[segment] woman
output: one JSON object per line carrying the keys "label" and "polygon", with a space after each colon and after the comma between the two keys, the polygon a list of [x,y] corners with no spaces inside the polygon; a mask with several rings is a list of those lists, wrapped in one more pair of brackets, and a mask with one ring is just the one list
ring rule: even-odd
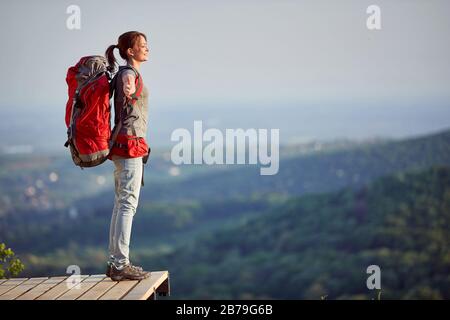
{"label": "woman", "polygon": [[114,95],[115,125],[112,138],[114,143],[111,149],[110,158],[114,163],[115,199],[110,228],[109,247],[109,260],[106,275],[115,281],[126,280],[141,280],[148,277],[150,273],[131,263],[129,257],[129,246],[133,219],[138,205],[141,183],[143,183],[143,160],[149,153],[149,149],[145,140],[147,125],[148,103],[148,92],[139,73],[140,65],[148,59],[149,50],[147,46],[146,37],[143,33],[131,31],[123,34],[119,37],[117,45],[112,45],[107,48],[105,55],[108,62],[110,71],[115,71],[117,62],[114,56],[114,49],[118,48],[120,56],[126,61],[126,66],[120,66],[112,84]]}

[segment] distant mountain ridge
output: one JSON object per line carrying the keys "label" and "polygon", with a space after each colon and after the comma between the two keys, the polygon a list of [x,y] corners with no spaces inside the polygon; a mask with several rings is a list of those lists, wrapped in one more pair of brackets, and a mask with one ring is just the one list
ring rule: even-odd
{"label": "distant mountain ridge", "polygon": [[249,165],[229,171],[207,173],[189,178],[184,181],[162,185],[153,185],[149,183],[142,195],[143,201],[167,201],[196,199],[203,200],[213,197],[223,199],[235,197],[245,197],[260,193],[276,193],[288,195],[300,195],[309,193],[333,191],[348,186],[359,187],[381,176],[402,170],[421,169],[434,165],[450,165],[450,129],[435,134],[396,141],[383,142],[336,151],[332,150],[318,153],[294,156],[280,160],[279,173],[273,176],[259,176],[259,166]]}

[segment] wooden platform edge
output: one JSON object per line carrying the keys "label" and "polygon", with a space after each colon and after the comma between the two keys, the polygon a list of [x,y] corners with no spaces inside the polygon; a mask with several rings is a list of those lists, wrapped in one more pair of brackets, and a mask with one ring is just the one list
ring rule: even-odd
{"label": "wooden platform edge", "polygon": [[[18,278],[0,279],[0,300],[5,300],[1,297],[13,300],[34,300],[45,299],[46,294],[50,294],[52,290],[61,289],[57,296],[52,298],[64,297],[64,295],[74,295],[69,288],[58,288],[67,280],[67,276],[62,277],[58,277],[32,278]],[[114,299],[115,296],[120,297],[119,300],[156,300],[158,296],[170,296],[170,280],[169,271],[166,270],[162,271],[152,271],[149,278],[141,280],[133,285],[120,285],[117,287],[123,287],[125,293],[115,292],[108,295],[108,291],[120,283],[124,283],[129,281],[120,281],[106,290],[104,298],[110,298]],[[65,280],[58,281],[58,283],[44,290],[38,295],[28,294],[28,292],[32,292],[40,286],[46,286],[43,284],[57,278],[64,278]],[[82,283],[85,278],[94,277],[87,275],[80,275]],[[95,285],[89,287],[84,293],[88,293]],[[35,286],[30,284],[37,282]],[[35,297],[30,299],[26,297]],[[39,279],[42,281],[35,282]],[[80,292],[81,296],[84,294]],[[105,277],[104,279],[110,279]]]}
{"label": "wooden platform edge", "polygon": [[156,300],[158,295],[170,295],[170,279],[168,271],[155,271],[157,272],[152,272],[149,278],[142,280],[126,295],[121,300]]}

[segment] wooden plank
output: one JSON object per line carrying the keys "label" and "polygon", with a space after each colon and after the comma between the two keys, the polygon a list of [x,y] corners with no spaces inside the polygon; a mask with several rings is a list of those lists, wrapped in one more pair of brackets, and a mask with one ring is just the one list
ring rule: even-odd
{"label": "wooden plank", "polygon": [[9,279],[0,279],[0,284],[1,284]]}
{"label": "wooden plank", "polygon": [[108,277],[104,277],[106,278],[101,281],[97,283],[96,284],[96,285],[79,297],[78,296],[77,300],[96,300],[98,299],[109,290],[117,284],[117,282],[113,281]]}
{"label": "wooden plank", "polygon": [[30,290],[42,282],[48,279],[48,278],[44,277],[46,278],[31,278],[27,280],[16,286],[12,289],[0,296],[0,300],[13,300],[17,298],[17,297]]}
{"label": "wooden plank", "polygon": [[[54,300],[72,288],[72,287],[77,285],[78,284],[74,281],[76,276],[71,275],[73,276],[70,276],[64,281],[58,284],[54,287],[37,298],[36,300]],[[86,275],[79,275],[80,279],[80,285],[82,281],[88,277],[87,275]]]}
{"label": "wooden plank", "polygon": [[18,285],[27,280],[29,279],[27,278],[12,278],[14,279],[9,279],[1,284],[0,287],[0,295],[1,295],[11,290],[17,286]]}
{"label": "wooden plank", "polygon": [[119,282],[102,296],[97,300],[119,300],[128,293],[131,289],[135,287],[139,282],[138,280],[129,280],[125,281],[121,281]]}
{"label": "wooden plank", "polygon": [[15,281],[24,281],[30,279],[28,278],[8,278],[10,279],[5,279],[5,280],[14,282]]}
{"label": "wooden plank", "polygon": [[99,282],[105,279],[107,277],[104,275],[91,275],[91,276],[87,278],[82,282],[80,284],[79,289],[75,286],[65,293],[59,297],[58,296],[57,300],[75,300],[93,287]]}
{"label": "wooden plank", "polygon": [[169,277],[168,271],[156,271],[152,272],[149,278],[142,280],[125,296],[124,296],[122,300],[144,300],[148,299],[151,295],[155,293],[157,288]]}
{"label": "wooden plank", "polygon": [[67,279],[67,276],[62,276],[58,277],[52,277],[39,284],[33,288],[29,291],[15,299],[17,300],[33,300],[37,298],[57,285]]}

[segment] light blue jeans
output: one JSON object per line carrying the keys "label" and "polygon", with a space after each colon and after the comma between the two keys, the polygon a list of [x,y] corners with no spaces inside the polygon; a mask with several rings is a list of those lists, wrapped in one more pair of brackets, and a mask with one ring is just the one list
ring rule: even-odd
{"label": "light blue jeans", "polygon": [[115,199],[110,228],[109,247],[110,262],[114,264],[116,267],[121,268],[130,262],[129,255],[129,248],[133,218],[136,212],[139,200],[143,170],[142,156],[138,158],[116,159],[113,160],[115,167],[114,175],[115,185]]}

